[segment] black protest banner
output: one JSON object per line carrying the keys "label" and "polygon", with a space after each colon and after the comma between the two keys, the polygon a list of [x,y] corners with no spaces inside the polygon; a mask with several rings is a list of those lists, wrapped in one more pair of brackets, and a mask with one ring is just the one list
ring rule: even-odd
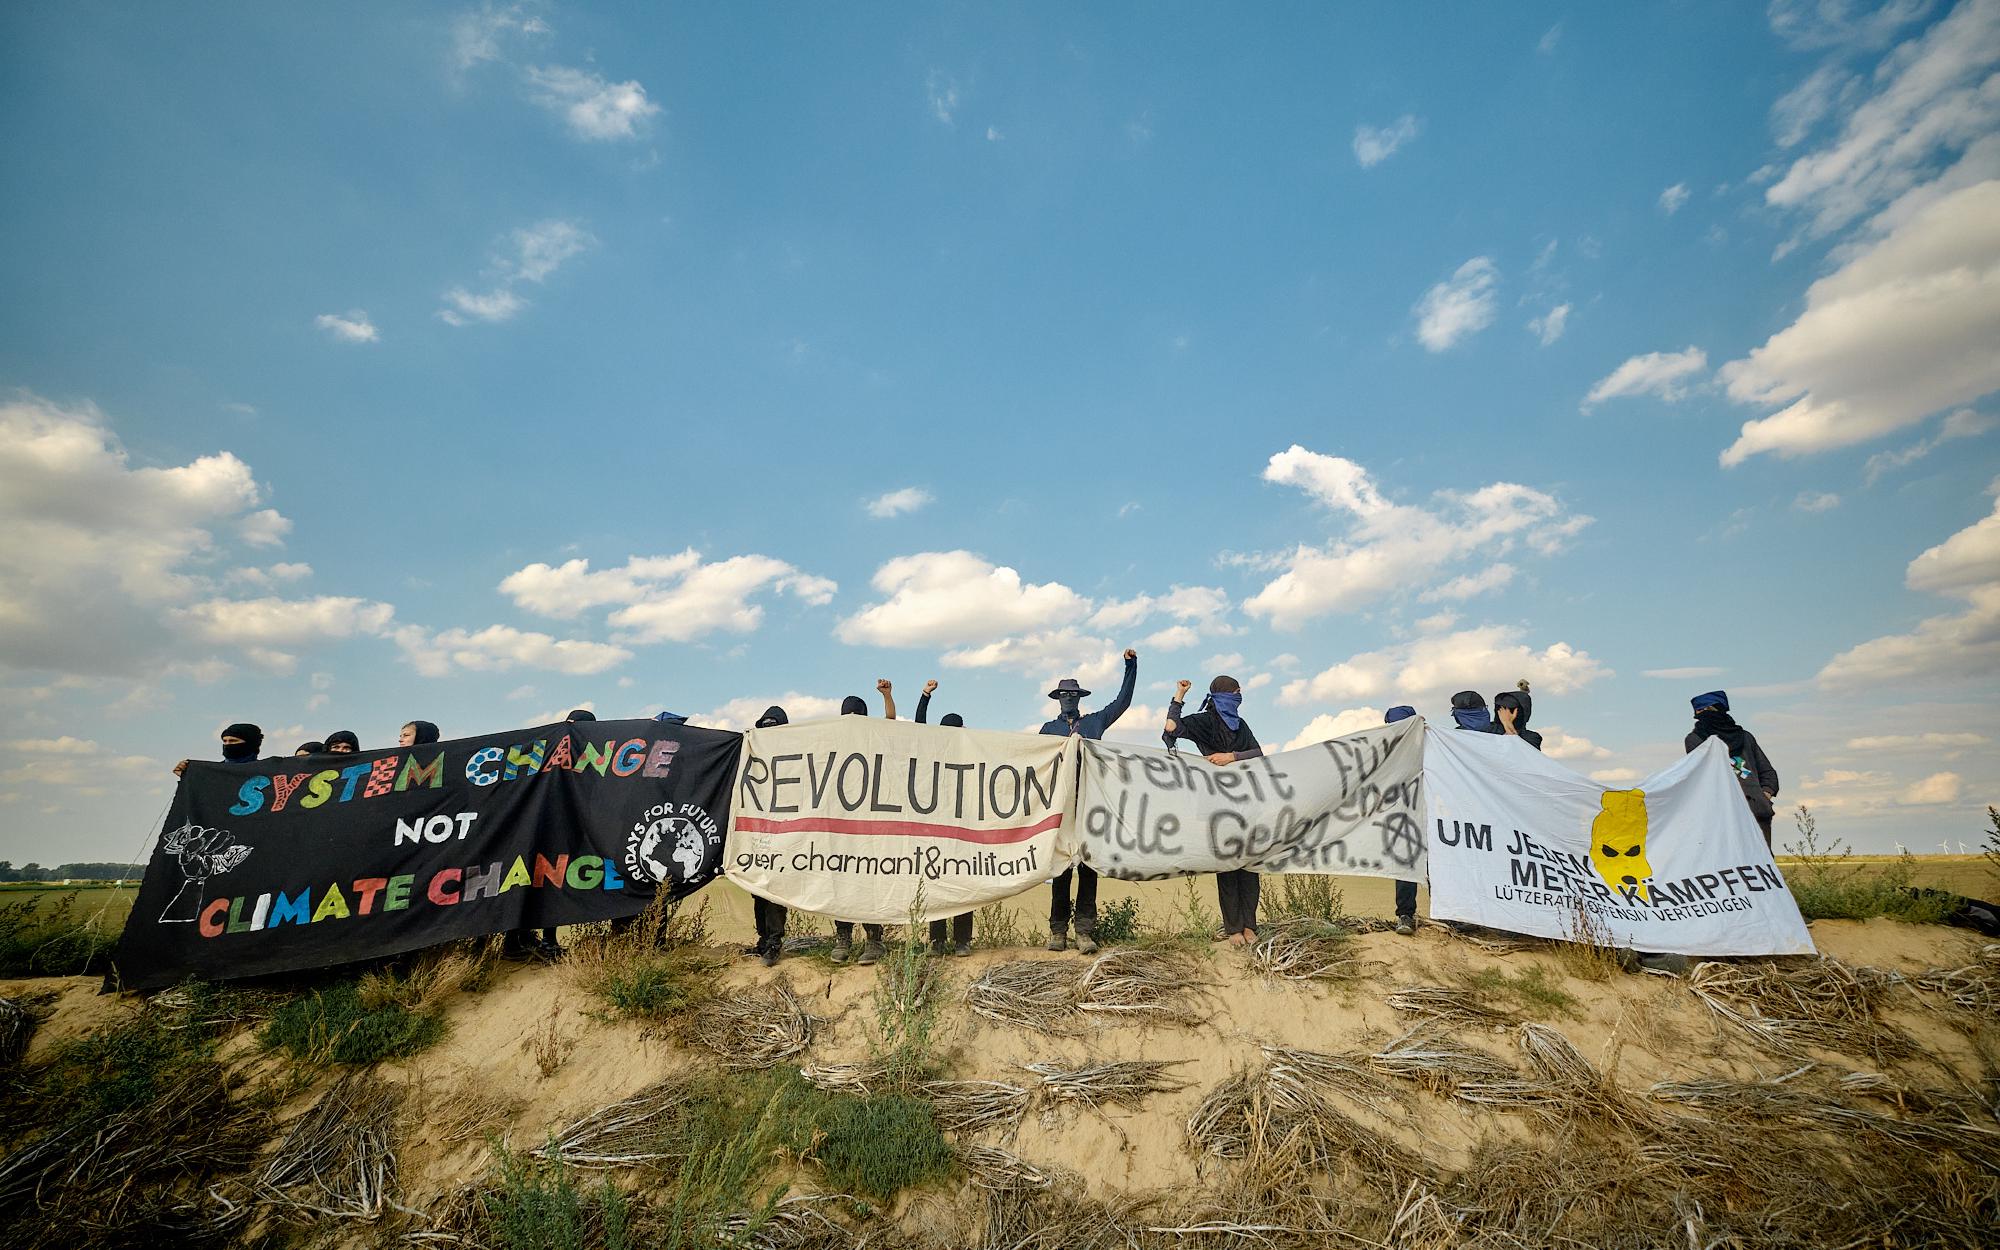
{"label": "black protest banner", "polygon": [[734,733],[652,721],[561,723],[483,737],[355,754],[270,759],[247,765],[192,763],[186,770],[119,945],[114,965],[126,988],[155,989],[191,975],[220,979],[323,966],[408,951],[455,938],[631,916],[643,910],[663,887],[675,898],[699,889],[718,873],[741,736]]}

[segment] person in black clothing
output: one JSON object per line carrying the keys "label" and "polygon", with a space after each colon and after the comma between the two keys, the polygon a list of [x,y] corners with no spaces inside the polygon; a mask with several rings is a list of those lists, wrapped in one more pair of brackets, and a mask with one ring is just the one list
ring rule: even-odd
{"label": "person in black clothing", "polygon": [[329,734],[325,740],[327,753],[356,753],[360,750],[357,736],[352,731],[340,730]]}
{"label": "person in black clothing", "polygon": [[[974,913],[968,911],[951,917],[949,921],[942,919],[930,921],[929,934],[933,953],[941,955],[946,954],[948,949],[960,956],[971,955]],[[914,722],[927,723],[930,699],[939,685],[936,679],[929,679],[924,685],[914,713]],[[943,727],[962,728],[965,724],[958,713],[946,713],[938,723]]]}
{"label": "person in black clothing", "polygon": [[1492,732],[1492,719],[1483,696],[1476,691],[1467,690],[1456,693],[1451,698],[1451,713],[1454,724],[1457,729],[1479,732]]}
{"label": "person in black clothing", "polygon": [[593,722],[597,719],[592,711],[586,708],[578,708],[569,712],[565,718],[566,722]]}
{"label": "person in black clothing", "polygon": [[325,752],[325,744],[317,739],[300,744],[295,752],[295,756],[309,756]]}
{"label": "person in black clothing", "polygon": [[[259,726],[249,723],[234,723],[224,728],[219,735],[224,762],[239,764],[255,762],[263,742],[263,732]],[[182,758],[171,771],[178,777],[183,775],[190,761]]]}
{"label": "person in black clothing", "polygon": [[1517,690],[1497,694],[1493,701],[1495,720],[1490,731],[1499,734],[1516,736],[1538,751],[1542,750],[1542,735],[1528,728],[1532,707],[1529,682],[1524,679],[1517,683]]}
{"label": "person in black clothing", "polygon": [[[759,956],[766,967],[775,967],[782,955],[787,915],[787,909],[781,904],[753,894],[753,909],[757,938],[757,942],[745,950],[745,954]],[[788,716],[783,706],[773,705],[768,707],[755,723],[756,728],[767,728],[789,724]]]}
{"label": "person in black clothing", "polygon": [[[1240,716],[1242,696],[1240,685],[1232,676],[1217,676],[1211,682],[1209,695],[1195,715],[1183,715],[1184,698],[1193,684],[1182,679],[1168,708],[1163,738],[1170,751],[1178,739],[1191,740],[1210,764],[1224,765],[1260,757],[1264,753],[1249,725]],[[1256,942],[1256,919],[1261,883],[1257,873],[1248,869],[1235,869],[1216,874],[1218,900],[1227,941],[1244,946]]]}
{"label": "person in black clothing", "polygon": [[440,740],[440,729],[435,723],[421,720],[414,720],[404,725],[399,734],[398,745],[404,747],[433,744]]}
{"label": "person in black clothing", "polygon": [[1719,690],[1697,695],[1691,700],[1696,724],[1684,741],[1686,751],[1691,753],[1711,736],[1723,739],[1747,802],[1769,848],[1771,844],[1774,803],[1780,788],[1778,775],[1754,736],[1732,718],[1726,692]]}
{"label": "person in black clothing", "polygon": [[[1396,880],[1395,885],[1395,910],[1396,914],[1395,933],[1406,936],[1413,935],[1415,930],[1418,883],[1414,881]],[[1408,705],[1399,705],[1386,710],[1384,724],[1396,723],[1416,715],[1415,709]]]}
{"label": "person in black clothing", "polygon": [[[1124,668],[1120,692],[1100,710],[1086,714],[1081,708],[1081,701],[1092,694],[1073,678],[1063,678],[1047,695],[1058,702],[1059,716],[1042,725],[1040,734],[1100,740],[1131,705],[1135,688],[1138,656],[1130,647],[1123,652]],[[1074,919],[1079,953],[1095,954],[1096,897],[1098,876],[1093,867],[1079,862],[1052,879],[1049,921],[1050,937],[1044,949],[1059,952],[1067,948],[1069,928]],[[1073,911],[1071,890],[1073,881],[1075,890]]]}
{"label": "person in black clothing", "polygon": [[[863,922],[865,940],[857,964],[868,965],[878,962],[886,952],[883,943],[884,925]],[[829,957],[835,964],[843,964],[853,957],[853,922],[835,920],[835,942]],[[840,715],[867,715],[869,710],[864,698],[851,695],[843,698]],[[892,686],[888,679],[879,679],[876,687],[884,698],[886,719],[895,719]]]}

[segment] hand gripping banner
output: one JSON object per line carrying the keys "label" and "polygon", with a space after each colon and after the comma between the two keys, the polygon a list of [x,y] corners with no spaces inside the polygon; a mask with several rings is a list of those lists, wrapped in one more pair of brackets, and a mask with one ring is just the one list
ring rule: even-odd
{"label": "hand gripping banner", "polygon": [[1716,738],[1631,789],[1607,789],[1507,736],[1445,730],[1428,732],[1424,780],[1430,803],[1431,915],[1559,940],[1578,936],[1578,908],[1586,910],[1599,940],[1645,952],[1715,955],[1811,954],[1815,946],[1748,808],[1726,752]]}
{"label": "hand gripping banner", "polygon": [[717,874],[739,737],[735,733],[647,721],[595,721],[381,751],[275,759],[244,765],[192,762],[184,775],[118,948],[115,965],[126,988],[155,989],[190,975],[219,979],[325,966],[407,951],[456,938],[630,916],[644,909],[661,887],[676,898],[699,888]]}
{"label": "hand gripping banner", "polygon": [[1126,879],[1147,879],[1248,868],[1262,873],[1290,872],[1423,879],[1422,723],[1412,719],[1290,751],[1229,765],[1211,765],[1198,753],[1086,741],[1079,811],[1083,860],[1101,874]]}
{"label": "hand gripping banner", "polygon": [[781,904],[844,921],[890,923],[947,917],[1017,894],[1062,872],[1074,862],[1073,800],[1078,756],[1074,739],[993,732],[848,716],[829,720],[749,731],[745,736],[726,848],[726,875],[745,889]]}

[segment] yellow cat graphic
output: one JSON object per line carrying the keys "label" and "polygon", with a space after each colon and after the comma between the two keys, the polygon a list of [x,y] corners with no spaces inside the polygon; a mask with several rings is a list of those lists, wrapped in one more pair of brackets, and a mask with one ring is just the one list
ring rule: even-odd
{"label": "yellow cat graphic", "polygon": [[1606,791],[1601,797],[1601,811],[1592,822],[1592,861],[1601,878],[1615,891],[1628,890],[1650,903],[1649,885],[1654,873],[1645,853],[1648,823],[1644,791],[1634,789]]}

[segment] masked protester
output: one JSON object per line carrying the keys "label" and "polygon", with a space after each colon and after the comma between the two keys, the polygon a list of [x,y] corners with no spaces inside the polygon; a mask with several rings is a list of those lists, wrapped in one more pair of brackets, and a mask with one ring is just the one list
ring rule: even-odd
{"label": "masked protester", "polygon": [[1451,715],[1456,729],[1478,732],[1492,732],[1492,720],[1484,697],[1476,691],[1467,690],[1456,693],[1451,698]]}
{"label": "masked protester", "polygon": [[[788,910],[783,905],[753,894],[753,915],[757,938],[756,943],[745,950],[745,954],[760,957],[764,967],[775,967],[782,955]],[[790,722],[783,706],[771,705],[754,723],[757,729],[786,725]]]}
{"label": "masked protester", "polygon": [[597,719],[592,711],[586,708],[578,708],[570,711],[565,717],[565,721],[570,723],[587,722],[593,722]]}
{"label": "masked protester", "polygon": [[1716,690],[1696,696],[1691,700],[1694,716],[1694,729],[1684,739],[1685,750],[1690,754],[1711,736],[1723,739],[1747,802],[1760,828],[1767,846],[1771,846],[1774,803],[1780,788],[1778,774],[1752,734],[1733,719],[1726,691]]}
{"label": "masked protester", "polygon": [[357,736],[351,731],[341,730],[329,734],[325,740],[327,753],[357,753],[360,749]]}
{"label": "masked protester", "polygon": [[432,722],[419,720],[406,723],[399,732],[398,745],[404,747],[433,744],[439,741],[440,733],[438,726]]}
{"label": "masked protester", "polygon": [[[1415,930],[1418,883],[1414,881],[1396,880],[1395,885],[1395,910],[1396,914],[1395,933],[1406,936],[1413,935]],[[1384,717],[1385,724],[1391,724],[1416,716],[1415,709],[1408,705],[1398,705],[1387,710]]]}
{"label": "masked protester", "polygon": [[[1263,756],[1264,752],[1247,722],[1240,716],[1242,697],[1241,685],[1231,676],[1217,676],[1212,680],[1208,696],[1195,714],[1183,714],[1184,700],[1193,683],[1182,680],[1168,708],[1163,739],[1170,751],[1181,738],[1193,742],[1209,763],[1220,766]],[[1235,869],[1216,874],[1217,895],[1226,939],[1233,944],[1246,945],[1257,941],[1256,922],[1261,883],[1258,873],[1248,869]]]}
{"label": "masked protester", "polygon": [[[857,964],[863,966],[877,963],[884,954],[883,937],[884,925],[863,923],[865,939]],[[836,920],[835,925],[835,941],[829,957],[836,964],[846,964],[853,955],[853,922]],[[858,696],[851,695],[843,698],[840,715],[868,715],[867,701]],[[878,680],[877,689],[884,696],[886,718],[894,719],[894,707],[890,684],[887,679]]]}
{"label": "masked protester", "polygon": [[[523,927],[508,931],[503,937],[501,955],[503,959],[519,962],[537,960],[552,962],[562,959],[563,951],[559,938],[559,926],[548,926],[543,928]],[[405,735],[428,730],[429,738],[417,737],[414,742],[404,741],[403,746],[438,741],[438,728],[429,722],[417,721],[404,726]],[[630,930],[636,922],[637,917],[624,917],[610,921],[613,934],[621,934]],[[566,722],[596,719],[587,709],[575,709],[565,718]]]}
{"label": "masked protester", "polygon": [[312,740],[299,745],[294,754],[298,757],[307,756],[324,753],[326,748],[323,742],[316,740]]}
{"label": "masked protester", "polygon": [[1524,679],[1517,683],[1517,690],[1501,692],[1495,696],[1492,703],[1494,719],[1490,732],[1519,738],[1537,751],[1542,750],[1542,734],[1527,728],[1532,712],[1532,702],[1529,682]]}
{"label": "masked protester", "polygon": [[[235,764],[244,764],[256,762],[263,743],[263,732],[259,726],[249,723],[235,723],[224,728],[219,735],[223,762]],[[177,777],[183,775],[190,761],[184,758],[174,766],[173,771]]]}
{"label": "masked protester", "polygon": [[[1079,862],[1052,880],[1047,951],[1061,951],[1067,948],[1069,929],[1073,918],[1079,953],[1094,954],[1099,948],[1095,938],[1098,875],[1092,867]],[[1047,695],[1058,702],[1060,715],[1041,726],[1040,734],[1100,740],[1130,706],[1136,683],[1137,651],[1129,648],[1123,653],[1124,669],[1120,691],[1112,701],[1096,712],[1084,713],[1080,702],[1092,694],[1072,678],[1063,678]],[[1072,879],[1075,884],[1074,908],[1071,900]]]}
{"label": "masked protester", "polygon": [[[949,951],[960,956],[971,955],[974,913],[966,912],[949,918],[930,921],[929,934],[932,949],[935,954],[942,955]],[[939,684],[936,679],[926,681],[919,698],[914,715],[914,722],[921,724],[926,723],[931,699]],[[947,713],[938,721],[941,727],[963,728],[964,722],[958,713]]]}

